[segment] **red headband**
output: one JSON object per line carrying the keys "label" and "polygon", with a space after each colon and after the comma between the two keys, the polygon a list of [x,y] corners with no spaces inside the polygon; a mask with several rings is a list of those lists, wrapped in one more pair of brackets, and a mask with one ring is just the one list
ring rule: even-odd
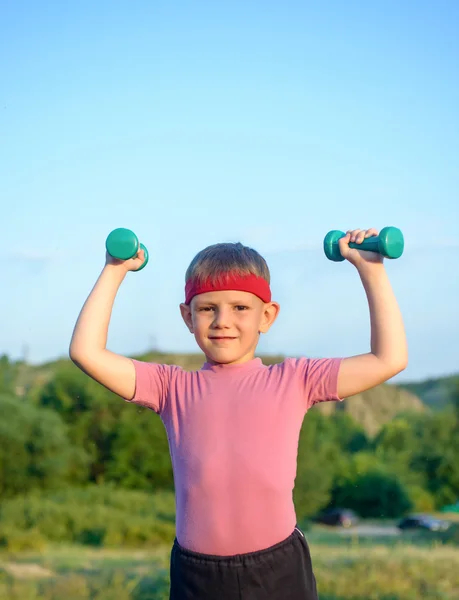
{"label": "red headband", "polygon": [[240,275],[232,273],[228,273],[224,278],[216,282],[211,282],[208,278],[205,282],[200,283],[193,279],[189,279],[186,283],[185,290],[185,303],[189,304],[194,296],[204,293],[214,291],[235,290],[248,292],[254,294],[266,303],[271,301],[271,291],[268,282],[263,278],[252,274],[246,275]]}

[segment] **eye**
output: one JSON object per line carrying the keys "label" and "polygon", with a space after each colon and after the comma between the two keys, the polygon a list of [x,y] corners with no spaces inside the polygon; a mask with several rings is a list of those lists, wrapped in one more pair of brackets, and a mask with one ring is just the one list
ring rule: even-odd
{"label": "eye", "polygon": [[214,307],[206,306],[202,307],[200,307],[198,308],[198,312],[207,312],[215,310]]}
{"label": "eye", "polygon": [[247,306],[242,305],[238,305],[235,307],[237,311],[242,311],[247,310],[250,308]]}

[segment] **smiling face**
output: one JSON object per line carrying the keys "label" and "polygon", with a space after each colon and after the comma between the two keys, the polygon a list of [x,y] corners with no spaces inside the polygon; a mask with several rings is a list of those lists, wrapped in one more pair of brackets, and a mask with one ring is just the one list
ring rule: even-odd
{"label": "smiling face", "polygon": [[230,291],[210,291],[195,296],[189,305],[184,304],[180,305],[182,316],[191,333],[193,333],[199,346],[206,356],[208,362],[212,364],[230,364],[247,362],[253,358],[258,342],[260,333],[266,333],[278,315],[279,305],[274,302],[265,303],[259,298],[250,292]]}

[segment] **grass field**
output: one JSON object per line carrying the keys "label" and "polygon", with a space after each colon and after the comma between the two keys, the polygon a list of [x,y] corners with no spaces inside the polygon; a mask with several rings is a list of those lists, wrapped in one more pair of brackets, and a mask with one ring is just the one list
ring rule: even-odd
{"label": "grass field", "polygon": [[[414,535],[396,537],[360,538],[352,535],[344,536],[331,530],[314,526],[307,534],[311,550],[321,600],[457,600],[459,596],[459,548],[430,542],[425,536]],[[152,550],[112,549],[91,549],[79,546],[52,546],[41,552],[0,554],[0,600],[166,600],[168,596],[168,577],[169,545]]]}

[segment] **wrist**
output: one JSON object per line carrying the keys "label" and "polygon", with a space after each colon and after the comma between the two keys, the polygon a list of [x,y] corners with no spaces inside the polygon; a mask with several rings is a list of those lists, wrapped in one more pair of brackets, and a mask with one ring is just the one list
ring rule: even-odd
{"label": "wrist", "polygon": [[385,267],[383,262],[368,262],[360,264],[356,267],[359,274],[362,280],[370,280],[376,278],[382,277],[386,275]]}
{"label": "wrist", "polygon": [[107,263],[104,267],[102,273],[111,278],[121,283],[124,279],[127,274],[128,270],[124,266],[122,263],[116,264]]}

